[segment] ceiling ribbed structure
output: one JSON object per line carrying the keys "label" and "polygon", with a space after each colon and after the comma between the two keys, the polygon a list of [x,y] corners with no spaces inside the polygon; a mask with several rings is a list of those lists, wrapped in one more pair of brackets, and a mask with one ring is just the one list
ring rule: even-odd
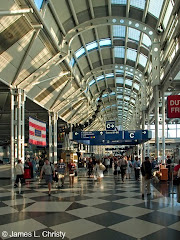
{"label": "ceiling ribbed structure", "polygon": [[[12,11],[8,14],[1,13],[0,24],[1,53],[0,58],[0,81],[13,88],[20,88],[24,90],[28,98],[49,111],[58,112],[59,117],[68,123],[77,124],[84,124],[93,116],[97,108],[99,98],[102,98],[101,108],[94,122],[85,129],[101,130],[105,129],[105,121],[113,120],[124,129],[138,129],[141,116],[142,108],[152,115],[153,122],[153,80],[152,52],[154,44],[160,43],[160,82],[165,91],[179,91],[179,81],[174,80],[170,89],[169,77],[175,78],[179,71],[177,67],[173,69],[173,61],[178,61],[179,51],[178,41],[180,32],[179,14],[180,2],[171,0],[97,0],[50,0],[46,1],[20,0],[10,0],[1,2],[1,12]],[[22,9],[28,12],[20,13]],[[14,10],[19,13],[12,14]]]}

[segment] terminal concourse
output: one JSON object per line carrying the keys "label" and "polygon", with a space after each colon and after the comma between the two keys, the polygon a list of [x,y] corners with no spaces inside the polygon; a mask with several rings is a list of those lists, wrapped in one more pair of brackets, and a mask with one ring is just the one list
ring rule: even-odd
{"label": "terminal concourse", "polygon": [[[29,238],[50,239],[90,239],[95,240],[118,239],[139,240],[180,239],[180,186],[178,177],[180,154],[180,0],[174,0],[0,0],[0,217],[0,239],[25,239]],[[143,190],[144,183],[149,182],[143,174],[145,161],[150,161],[153,174],[150,189]],[[51,175],[44,170],[44,163],[53,170]],[[50,186],[54,169],[59,181],[53,175],[52,190]],[[60,170],[60,163],[65,165],[65,171]],[[105,165],[106,169],[102,170],[99,161]],[[125,160],[126,168],[122,170]]]}

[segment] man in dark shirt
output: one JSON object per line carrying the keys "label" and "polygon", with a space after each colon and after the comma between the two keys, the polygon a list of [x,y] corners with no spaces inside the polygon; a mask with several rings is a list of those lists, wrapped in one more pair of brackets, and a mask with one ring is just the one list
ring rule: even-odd
{"label": "man in dark shirt", "polygon": [[60,188],[60,180],[61,182],[61,187],[65,186],[64,185],[65,177],[66,165],[63,161],[65,160],[61,159],[60,159],[58,164],[57,165],[58,179],[58,188]]}
{"label": "man in dark shirt", "polygon": [[144,198],[145,190],[146,185],[147,187],[147,195],[151,195],[150,188],[150,180],[152,176],[152,168],[148,155],[146,158],[145,156],[145,161],[143,162],[141,167],[142,179],[142,198]]}

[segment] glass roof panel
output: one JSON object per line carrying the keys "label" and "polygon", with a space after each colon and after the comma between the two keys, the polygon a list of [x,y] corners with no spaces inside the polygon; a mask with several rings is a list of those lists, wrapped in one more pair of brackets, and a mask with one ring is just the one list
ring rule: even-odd
{"label": "glass roof panel", "polygon": [[130,5],[141,9],[144,9],[145,5],[145,0],[130,0]]}
{"label": "glass roof panel", "polygon": [[164,28],[166,28],[170,17],[171,13],[173,9],[173,5],[172,1],[169,1],[169,3],[164,17],[163,24]]}
{"label": "glass roof panel", "polygon": [[130,100],[130,97],[129,96],[125,96],[124,99],[128,101]]}
{"label": "glass roof panel", "polygon": [[147,57],[141,53],[140,52],[139,59],[139,64],[141,64],[144,68],[146,65],[147,61]]}
{"label": "glass roof panel", "polygon": [[134,88],[139,91],[140,88],[138,84],[136,83],[134,83]]}
{"label": "glass roof panel", "polygon": [[108,97],[108,94],[104,94],[103,93],[102,98]]}
{"label": "glass roof panel", "polygon": [[113,35],[114,37],[118,37],[125,38],[125,34],[126,28],[125,26],[115,25],[113,25]]}
{"label": "glass roof panel", "polygon": [[95,78],[97,79],[95,80],[99,81],[103,79],[104,79],[104,75],[102,75]]}
{"label": "glass roof panel", "polygon": [[161,11],[162,5],[164,0],[157,0],[159,1],[155,0],[150,0],[149,5],[148,12],[150,13],[157,18],[159,17]]}
{"label": "glass roof panel", "polygon": [[131,99],[131,101],[134,105],[135,104],[135,100],[133,99]]}
{"label": "glass roof panel", "polygon": [[85,51],[84,47],[82,47],[76,51],[75,54],[76,58],[78,58],[84,54],[85,52]]}
{"label": "glass roof panel", "polygon": [[132,86],[132,82],[133,84],[132,80],[126,79],[125,82],[126,85]]}
{"label": "glass roof panel", "polygon": [[106,74],[106,78],[110,78],[114,77],[114,74],[112,73],[108,73],[110,74]]}
{"label": "glass roof panel", "polygon": [[73,67],[75,63],[75,59],[74,58],[71,58],[70,62],[69,60],[69,66],[72,67]]}
{"label": "glass roof panel", "polygon": [[128,31],[128,38],[131,39],[136,40],[134,41],[139,41],[140,35],[140,31],[133,28],[130,28],[129,26]]}
{"label": "glass roof panel", "polygon": [[128,0],[111,0],[111,3],[114,4],[122,4],[126,5],[127,1]]}
{"label": "glass roof panel", "polygon": [[123,74],[125,72],[122,70],[116,70],[116,73],[120,73]]}
{"label": "glass roof panel", "polygon": [[148,36],[148,34],[147,36],[144,32],[142,40],[142,44],[143,44],[148,47],[152,46],[151,45],[151,40]]}
{"label": "glass roof panel", "polygon": [[100,47],[103,46],[110,46],[111,44],[111,39],[100,39],[99,43]]}
{"label": "glass roof panel", "polygon": [[89,82],[89,86],[93,85],[96,81],[93,79],[93,80]]}
{"label": "glass roof panel", "polygon": [[124,58],[125,52],[125,51],[124,47],[114,47],[114,51],[115,57],[120,58]]}
{"label": "glass roof panel", "polygon": [[119,95],[118,94],[117,99],[122,99],[123,97],[123,95]]}
{"label": "glass roof panel", "polygon": [[137,51],[133,49],[128,48],[127,51],[127,59],[129,59],[133,61],[136,61],[137,53]]}
{"label": "glass roof panel", "polygon": [[96,41],[92,42],[91,42],[87,44],[86,43],[86,47],[87,51],[89,51],[98,47],[98,45]]}
{"label": "glass roof panel", "polygon": [[116,83],[124,84],[122,83],[124,83],[124,79],[119,77],[116,78]]}
{"label": "glass roof panel", "polygon": [[35,4],[39,11],[41,8],[44,0],[34,0]]}
{"label": "glass roof panel", "polygon": [[114,92],[112,92],[108,95],[113,96],[111,95],[116,95],[116,93]]}

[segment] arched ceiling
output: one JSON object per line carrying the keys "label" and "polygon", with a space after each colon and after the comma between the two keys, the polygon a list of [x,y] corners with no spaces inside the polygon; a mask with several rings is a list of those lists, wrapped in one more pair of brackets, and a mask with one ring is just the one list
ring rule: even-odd
{"label": "arched ceiling", "polygon": [[[169,63],[169,47],[173,48],[173,40],[179,33],[179,9],[180,5],[179,1],[169,0],[74,0],[50,0],[46,1],[28,0],[10,0],[1,2],[0,29],[1,49],[0,62],[0,80],[12,87],[23,88],[28,98],[49,111],[56,111],[63,120],[73,124],[86,122],[96,111],[99,98],[102,94],[101,110],[92,126],[94,130],[104,129],[106,120],[116,120],[116,125],[120,125],[125,129],[137,128],[137,113],[142,111],[142,89],[145,93],[145,107],[148,108],[153,100],[152,69],[152,44],[159,42],[161,46],[161,81],[166,72],[165,66]],[[16,11],[30,9],[23,14]],[[11,11],[8,15],[5,11]]]}

